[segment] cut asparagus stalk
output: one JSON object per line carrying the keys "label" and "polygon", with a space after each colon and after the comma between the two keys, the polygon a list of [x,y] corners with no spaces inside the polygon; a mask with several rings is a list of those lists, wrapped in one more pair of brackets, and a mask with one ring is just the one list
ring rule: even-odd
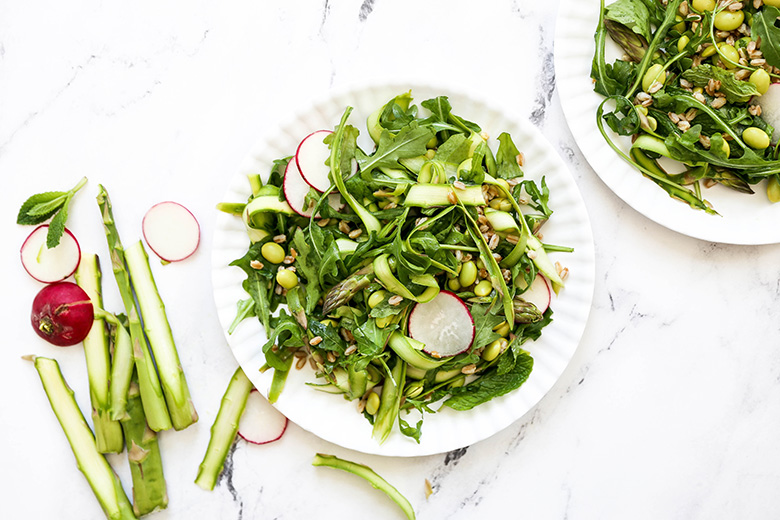
{"label": "cut asparagus stalk", "polygon": [[148,428],[144,414],[137,382],[133,380],[128,391],[127,414],[122,421],[127,447],[128,460],[130,466],[133,484],[133,507],[135,514],[139,517],[166,508],[168,501],[166,485],[156,432]]}
{"label": "cut asparagus stalk", "polygon": [[[83,342],[88,375],[94,432],[98,451],[102,453],[121,453],[124,445],[121,425],[110,417],[110,400],[109,377],[110,365],[109,338],[104,319],[97,312],[89,333]],[[95,308],[102,308],[101,271],[97,255],[82,253],[78,268],[75,274],[76,283],[87,293]]]}
{"label": "cut asparagus stalk", "polygon": [[163,391],[173,425],[176,430],[181,430],[196,422],[198,418],[181,365],[163,303],[156,286],[150,267],[147,253],[140,239],[126,250],[126,261],[139,306],[145,332],[150,344],[157,366]]}
{"label": "cut asparagus stalk", "polygon": [[372,486],[388,495],[402,510],[409,520],[415,520],[415,513],[413,508],[409,501],[393,486],[369,467],[365,465],[339,458],[335,456],[317,453],[311,465],[318,466],[324,466],[349,472],[362,478],[369,482]]}
{"label": "cut asparagus stalk", "polygon": [[404,385],[406,370],[406,362],[402,359],[398,358],[395,365],[388,375],[384,380],[381,395],[380,407],[377,412],[372,432],[372,436],[381,444],[385,441],[391,432],[399,413],[400,402],[403,395]]}
{"label": "cut asparagus stalk", "polygon": [[101,211],[109,249],[113,271],[128,318],[128,327],[132,343],[134,360],[138,374],[140,392],[146,418],[150,428],[155,431],[171,429],[171,420],[165,402],[157,373],[143,331],[133,295],[129,274],[125,266],[125,254],[114,221],[110,199],[104,187],[100,184],[97,201]]}
{"label": "cut asparagus stalk", "polygon": [[239,367],[234,374],[221,401],[221,405],[212,428],[209,444],[195,481],[197,485],[206,490],[213,490],[217,479],[222,470],[229,450],[236,437],[240,418],[245,408],[247,400],[253,386],[240,367]]}
{"label": "cut asparagus stalk", "polygon": [[117,476],[102,454],[97,451],[95,439],[75,400],[73,392],[68,386],[62,375],[58,364],[54,359],[32,356],[25,358],[33,361],[53,410],[66,436],[74,454],[78,467],[89,483],[107,518],[111,520],[129,520],[137,518]]}
{"label": "cut asparagus stalk", "polygon": [[110,414],[112,419],[117,420],[123,419],[126,413],[127,395],[134,369],[134,364],[132,340],[124,324],[113,314],[100,310],[99,312],[107,323],[111,325],[113,341],[113,354],[110,381]]}

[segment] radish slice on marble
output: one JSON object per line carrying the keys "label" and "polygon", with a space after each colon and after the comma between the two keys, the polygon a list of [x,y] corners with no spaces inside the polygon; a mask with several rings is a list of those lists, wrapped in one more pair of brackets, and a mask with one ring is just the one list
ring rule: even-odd
{"label": "radish slice on marble", "polygon": [[63,234],[58,245],[50,249],[46,244],[49,225],[41,225],[32,231],[23,244],[20,250],[21,261],[24,268],[30,276],[43,283],[53,283],[66,279],[76,271],[81,258],[80,246],[74,235],[67,228]]}
{"label": "radish slice on marble", "polygon": [[540,312],[544,313],[550,305],[552,296],[552,288],[548,279],[541,274],[537,274],[530,287],[518,296],[527,302],[534,304],[539,310]]}
{"label": "radish slice on marble", "polygon": [[142,223],[142,229],[145,240],[152,251],[165,262],[175,262],[183,260],[192,255],[198,247],[200,240],[200,228],[197,220],[189,210],[180,204],[172,201],[165,201],[155,205],[147,211]]}
{"label": "radish slice on marble", "polygon": [[[313,206],[305,207],[305,199],[312,187],[306,183],[295,164],[293,160],[288,162],[285,172],[283,183],[283,189],[286,200],[292,209],[298,214],[304,217],[311,218],[312,214]],[[344,205],[341,201],[341,197],[339,193],[331,193],[328,197],[328,204],[337,211],[341,211]]]}
{"label": "radish slice on marble", "polygon": [[435,357],[450,357],[466,351],[471,345],[474,339],[475,329],[473,319],[465,303],[453,293],[446,291],[441,291],[435,298],[428,302],[415,305],[409,318],[408,327],[409,334],[413,339],[424,343],[423,351]]}
{"label": "radish slice on marble", "polygon": [[269,403],[257,390],[253,388],[248,397],[245,409],[239,421],[238,435],[252,444],[266,444],[278,440],[286,430],[288,419]]}

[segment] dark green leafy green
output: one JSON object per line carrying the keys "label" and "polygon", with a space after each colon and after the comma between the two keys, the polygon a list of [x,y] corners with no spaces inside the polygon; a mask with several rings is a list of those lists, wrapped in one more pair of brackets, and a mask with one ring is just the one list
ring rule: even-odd
{"label": "dark green leafy green", "polygon": [[68,214],[68,207],[72,198],[88,181],[85,176],[68,192],[55,191],[45,192],[30,196],[21,206],[17,216],[17,224],[24,225],[40,225],[51,218],[47,233],[47,248],[57,247],[64,232]]}

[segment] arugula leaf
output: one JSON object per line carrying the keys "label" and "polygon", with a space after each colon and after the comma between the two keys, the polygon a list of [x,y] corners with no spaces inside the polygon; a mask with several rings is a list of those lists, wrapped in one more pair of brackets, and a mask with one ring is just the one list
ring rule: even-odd
{"label": "arugula leaf", "polygon": [[400,168],[399,159],[414,157],[424,154],[427,150],[426,145],[433,135],[432,129],[426,127],[422,127],[417,124],[413,123],[399,131],[394,137],[386,130],[382,132],[377,149],[371,156],[367,155],[360,149],[356,148],[356,156],[362,175],[367,175],[375,168],[379,167]]}
{"label": "arugula leaf", "polygon": [[533,367],[533,359],[528,353],[521,353],[517,357],[511,370],[500,375],[497,371],[488,372],[478,379],[462,387],[450,389],[451,397],[442,404],[459,411],[469,410],[494,398],[503,395],[520,387],[528,378]]}
{"label": "arugula leaf", "polygon": [[399,417],[399,428],[402,434],[415,440],[419,445],[422,432],[421,430],[422,428],[423,420],[421,419],[417,422],[415,427],[410,426],[408,422],[403,419],[404,418]]}
{"label": "arugula leaf", "polygon": [[652,33],[650,23],[650,14],[645,4],[637,0],[618,0],[606,7],[605,20],[615,22],[629,29],[643,38],[646,42],[652,39]]}
{"label": "arugula leaf", "polygon": [[457,165],[468,157],[468,153],[470,148],[470,143],[465,135],[461,133],[458,133],[450,137],[439,146],[436,152],[436,159],[443,162],[451,163]]}
{"label": "arugula leaf", "polygon": [[85,176],[69,192],[56,191],[44,192],[30,196],[21,206],[17,216],[17,224],[24,225],[38,225],[51,218],[47,234],[47,247],[52,248],[57,246],[65,229],[68,213],[68,207],[72,197],[88,182]]}
{"label": "arugula leaf", "polygon": [[764,4],[762,10],[757,11],[753,16],[752,30],[755,39],[760,38],[761,42],[760,48],[767,63],[775,67],[780,67],[780,28],[776,27],[776,22],[780,14],[780,10],[776,7]]}
{"label": "arugula leaf", "polygon": [[293,243],[298,254],[295,260],[296,270],[306,278],[306,300],[305,304],[306,314],[311,314],[321,296],[321,288],[319,280],[319,271],[316,259],[311,247],[307,242],[303,232],[300,228],[297,228],[293,237]]}
{"label": "arugula leaf", "polygon": [[495,311],[501,307],[485,304],[476,304],[471,306],[470,310],[474,323],[475,332],[474,339],[472,343],[472,351],[487,345],[501,336],[492,329],[505,321],[504,315],[496,315]]}
{"label": "arugula leaf", "polygon": [[496,153],[497,171],[497,177],[504,179],[510,179],[523,176],[523,172],[518,163],[517,158],[520,153],[509,134],[503,131],[498,137],[499,147]]}
{"label": "arugula leaf", "polygon": [[227,331],[229,335],[233,333],[238,325],[240,323],[245,319],[256,315],[256,312],[254,302],[252,298],[240,300],[237,303],[237,311],[234,319]]}
{"label": "arugula leaf", "polygon": [[704,88],[711,79],[718,80],[721,84],[719,91],[725,94],[726,98],[729,103],[746,103],[754,96],[760,94],[754,84],[747,81],[737,80],[732,73],[718,67],[714,67],[708,64],[704,64],[686,70],[682,73],[682,77],[696,86]]}

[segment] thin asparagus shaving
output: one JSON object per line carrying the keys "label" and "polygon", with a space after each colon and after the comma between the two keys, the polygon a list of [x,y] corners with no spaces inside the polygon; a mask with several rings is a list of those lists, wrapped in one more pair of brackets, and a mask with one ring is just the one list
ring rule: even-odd
{"label": "thin asparagus shaving", "polygon": [[197,421],[198,417],[192,401],[184,373],[182,369],[170,326],[165,312],[165,308],[156,286],[149,264],[148,256],[140,239],[126,250],[126,261],[141,312],[144,329],[154,355],[163,391],[173,425],[176,430],[182,430]]}
{"label": "thin asparagus shaving", "polygon": [[111,520],[134,520],[136,516],[117,476],[102,454],[98,452],[95,439],[75,400],[73,391],[69,387],[63,377],[58,364],[54,359],[32,356],[24,357],[33,362],[53,410],[67,438],[76,459],[77,465],[87,480],[107,518]]}
{"label": "thin asparagus shaving", "polygon": [[368,466],[336,457],[336,456],[319,453],[317,453],[311,465],[318,466],[324,466],[349,472],[358,476],[366,480],[375,488],[385,493],[398,505],[409,520],[416,519],[414,510],[409,501],[393,486]]}
{"label": "thin asparagus shaving", "polygon": [[124,324],[114,315],[98,308],[97,312],[111,327],[113,342],[113,357],[111,366],[110,387],[110,409],[111,419],[120,420],[125,416],[129,389],[134,369],[134,364],[132,340]]}
{"label": "thin asparagus shaving", "polygon": [[194,483],[206,490],[213,490],[218,477],[222,470],[229,450],[235,439],[238,429],[239,421],[246,405],[247,400],[253,386],[239,366],[232,377],[221,402],[220,408],[211,429],[211,434],[207,450],[201,463]]}
{"label": "thin asparagus shaving", "polygon": [[162,390],[146,340],[134,299],[129,274],[125,266],[125,253],[114,221],[111,204],[108,194],[103,186],[99,184],[99,190],[97,201],[101,211],[109,249],[113,272],[128,319],[128,327],[132,343],[134,361],[137,369],[141,397],[147,421],[152,430],[159,431],[172,428],[171,420],[164,399]]}
{"label": "thin asparagus shaving", "polygon": [[[97,448],[100,453],[119,453],[123,450],[124,444],[121,425],[110,415],[110,396],[109,379],[110,365],[109,338],[105,321],[100,314],[96,313],[90,332],[83,342],[89,383],[92,418]],[[87,293],[95,308],[102,308],[101,271],[97,255],[83,252],[75,277],[77,284]]]}
{"label": "thin asparagus shaving", "polygon": [[403,394],[403,387],[406,375],[406,364],[402,359],[398,358],[395,365],[384,380],[380,398],[380,406],[375,416],[375,420],[371,435],[381,444],[386,440],[392,430],[399,413],[400,401]]}
{"label": "thin asparagus shaving", "polygon": [[166,508],[168,503],[167,488],[163,472],[162,462],[156,433],[148,427],[144,414],[136,377],[128,391],[127,412],[125,417],[122,421],[127,447],[127,456],[130,467],[133,485],[133,507],[135,514],[139,517]]}

